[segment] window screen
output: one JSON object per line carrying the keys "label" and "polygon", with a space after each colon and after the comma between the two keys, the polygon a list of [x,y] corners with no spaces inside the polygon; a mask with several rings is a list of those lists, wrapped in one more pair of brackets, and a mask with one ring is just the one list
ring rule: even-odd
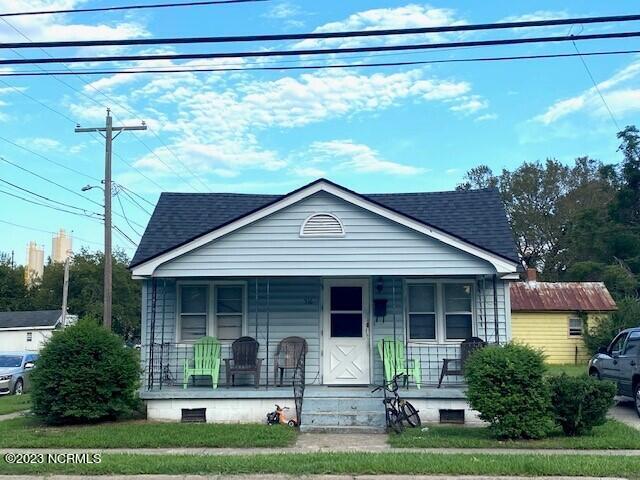
{"label": "window screen", "polygon": [[414,284],[408,286],[408,310],[409,338],[416,340],[434,340],[436,336],[436,289],[434,284]]}
{"label": "window screen", "polygon": [[241,285],[216,286],[216,320],[217,338],[221,340],[234,340],[242,336],[242,324],[244,313],[244,287]]}
{"label": "window screen", "polygon": [[191,340],[196,340],[206,335],[206,328],[208,308],[208,287],[205,285],[182,285],[180,292],[180,339],[188,341]]}
{"label": "window screen", "polygon": [[569,319],[569,336],[574,336],[579,337],[577,336],[582,336],[583,332],[583,320],[578,317],[574,317]]}
{"label": "window screen", "polygon": [[448,283],[444,285],[445,329],[446,340],[459,339],[463,340],[472,337],[472,286],[469,284],[458,284]]}

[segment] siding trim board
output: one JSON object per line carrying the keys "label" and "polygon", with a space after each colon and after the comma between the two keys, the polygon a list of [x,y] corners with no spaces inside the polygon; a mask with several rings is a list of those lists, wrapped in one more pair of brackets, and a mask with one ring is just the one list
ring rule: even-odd
{"label": "siding trim board", "polygon": [[[133,276],[143,278],[153,275],[157,268],[169,261],[192,251],[228,234],[284,209],[320,192],[324,192],[393,222],[404,226],[414,231],[439,241],[460,251],[470,254],[491,264],[494,269],[501,274],[516,272],[516,264],[511,261],[442,230],[436,228],[399,213],[391,209],[351,191],[325,180],[320,180],[291,193],[276,201],[266,206],[173,249],[132,267]],[[252,275],[245,272],[234,272],[238,274]]]}

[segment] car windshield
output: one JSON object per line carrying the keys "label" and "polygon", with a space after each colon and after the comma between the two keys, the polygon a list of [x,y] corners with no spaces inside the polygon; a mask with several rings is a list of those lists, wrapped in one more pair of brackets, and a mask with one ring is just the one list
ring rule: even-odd
{"label": "car windshield", "polygon": [[0,355],[0,367],[20,367],[22,363],[22,356],[21,356]]}

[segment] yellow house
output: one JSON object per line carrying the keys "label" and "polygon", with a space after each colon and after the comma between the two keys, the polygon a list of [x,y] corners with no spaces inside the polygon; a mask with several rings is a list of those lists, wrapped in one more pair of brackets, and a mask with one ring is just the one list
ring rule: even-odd
{"label": "yellow house", "polygon": [[593,325],[598,319],[616,309],[616,305],[603,282],[536,282],[535,270],[530,269],[527,273],[527,281],[511,283],[512,337],[514,341],[525,343],[543,350],[549,363],[557,364],[584,363],[590,358],[583,341],[586,317],[588,325]]}

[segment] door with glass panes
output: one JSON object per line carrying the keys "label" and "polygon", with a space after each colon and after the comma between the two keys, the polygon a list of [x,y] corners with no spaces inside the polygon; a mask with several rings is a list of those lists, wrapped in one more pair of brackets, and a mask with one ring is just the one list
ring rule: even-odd
{"label": "door with glass panes", "polygon": [[345,385],[368,385],[370,381],[369,301],[369,282],[365,279],[327,279],[324,283],[324,319],[323,378],[324,384]]}

